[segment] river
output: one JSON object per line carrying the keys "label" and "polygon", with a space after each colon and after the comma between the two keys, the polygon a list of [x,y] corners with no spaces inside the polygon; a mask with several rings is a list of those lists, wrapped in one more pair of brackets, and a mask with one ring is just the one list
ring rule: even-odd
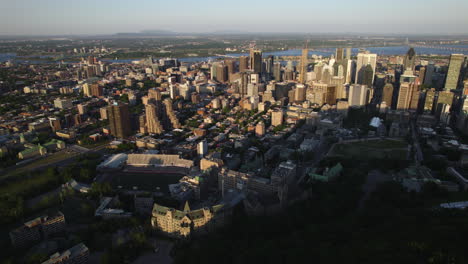
{"label": "river", "polygon": [[[463,53],[468,56],[468,45],[446,45],[443,47],[461,48],[466,50],[464,52],[454,51],[438,48],[428,48],[416,47],[415,50],[417,54],[432,55],[449,55],[453,53]],[[404,55],[408,50],[410,46],[389,46],[387,47],[367,47],[366,50],[379,55]],[[50,61],[29,61],[28,58],[19,57],[14,53],[0,53],[0,62],[11,60],[17,63],[28,63],[32,64],[51,63]],[[301,56],[301,50],[297,49],[293,49],[291,50],[268,52],[263,52],[264,57],[272,55],[275,56]],[[309,56],[315,55],[322,56],[329,56],[335,53],[335,48],[320,48],[318,49],[311,49],[309,52]],[[193,57],[179,58],[179,61],[191,63],[204,61],[215,60],[223,57],[219,56],[213,56],[211,57]],[[140,59],[124,59],[118,60],[104,59],[103,61],[114,63],[129,63]],[[248,55],[248,53],[233,53],[226,56],[237,57],[244,55]],[[359,52],[359,48],[353,48],[352,52],[354,56]]]}

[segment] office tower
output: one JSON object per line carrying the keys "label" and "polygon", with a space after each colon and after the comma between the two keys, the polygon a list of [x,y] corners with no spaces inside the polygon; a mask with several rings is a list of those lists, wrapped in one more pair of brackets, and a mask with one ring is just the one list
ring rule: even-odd
{"label": "office tower", "polygon": [[110,126],[110,131],[112,135],[118,138],[125,138],[131,135],[130,122],[130,116],[128,106],[127,104],[114,102],[112,105],[108,106],[108,115]]}
{"label": "office tower", "polygon": [[163,133],[163,128],[159,120],[157,110],[157,106],[153,103],[149,103],[145,106],[146,114],[146,124],[148,133],[155,134],[159,134]]}
{"label": "office tower", "polygon": [[236,73],[235,72],[235,68],[234,65],[235,67],[234,60],[232,59],[226,59],[225,58],[224,63],[227,67],[227,73],[228,77],[232,74]]}
{"label": "office tower", "polygon": [[426,66],[425,74],[423,82],[423,84],[432,86],[432,82],[433,76],[435,69],[435,67],[433,63],[431,63]]}
{"label": "office tower", "polygon": [[355,76],[356,64],[354,60],[349,59],[348,61],[347,59],[346,68],[345,79],[345,83],[350,84],[354,82],[353,77]]}
{"label": "office tower", "polygon": [[102,97],[103,95],[103,86],[102,88],[99,84],[95,83],[97,84],[92,84],[91,87],[91,96],[98,97]]}
{"label": "office tower", "polygon": [[412,48],[410,48],[406,54],[404,58],[404,64],[403,62],[404,70],[409,70],[414,71],[415,65],[416,53],[414,49]]}
{"label": "office tower", "polygon": [[383,89],[382,98],[382,102],[385,102],[387,106],[391,108],[392,107],[393,99],[394,88],[392,84],[390,83],[388,83],[384,85]]}
{"label": "office tower", "polygon": [[283,111],[279,110],[272,112],[272,118],[271,123],[273,126],[277,126],[282,125],[283,121]]}
{"label": "office tower", "polygon": [[436,93],[434,88],[430,89],[429,89],[425,91],[424,105],[423,110],[426,112],[433,113],[434,109],[434,105],[436,97]]}
{"label": "office tower", "polygon": [[371,83],[373,83],[376,68],[377,58],[377,54],[372,54],[368,52],[362,53],[362,52],[358,54],[357,59],[357,63],[355,79],[355,83],[358,84],[364,84],[364,72],[366,69],[367,65],[370,65],[372,69],[373,73]]}
{"label": "office tower", "polygon": [[418,78],[420,81],[420,85],[422,85],[424,81],[425,77],[426,69],[427,68],[423,66],[419,68],[419,71]]}
{"label": "office tower", "polygon": [[301,84],[299,84],[296,86],[294,100],[296,102],[301,102],[305,101],[306,95],[306,89],[305,85]]}
{"label": "office tower", "polygon": [[250,77],[250,73],[246,72],[240,72],[240,76],[239,91],[240,96],[243,97],[247,95],[247,89],[249,82]]}
{"label": "office tower", "polygon": [[336,98],[339,99],[344,98],[346,97],[346,93],[344,89],[344,77],[338,77],[336,76],[331,79],[331,85],[336,87]]}
{"label": "office tower", "polygon": [[332,85],[327,85],[327,88],[325,96],[325,103],[331,105],[335,105],[336,103],[336,86]]}
{"label": "office tower", "polygon": [[350,107],[353,106],[361,107],[366,105],[367,99],[368,87],[364,85],[356,85],[356,84],[350,86],[349,91],[348,102]]}
{"label": "office tower", "polygon": [[219,63],[220,62],[215,62],[211,65],[210,72],[210,76],[211,80],[217,80],[217,67]]}
{"label": "office tower", "polygon": [[321,79],[320,79],[322,83],[329,84],[331,83],[331,79],[333,75],[333,68],[328,66],[325,66],[322,71]]}
{"label": "office tower", "polygon": [[351,59],[352,53],[352,48],[348,47],[346,50],[346,59],[349,60]]}
{"label": "office tower", "polygon": [[269,55],[265,61],[265,71],[270,79],[273,74],[274,64],[274,56],[270,55],[270,57]]}
{"label": "office tower", "polygon": [[282,78],[286,81],[291,81],[295,79],[294,76],[294,71],[287,69],[286,70],[284,73],[284,78]]}
{"label": "office tower", "polygon": [[362,84],[368,86],[368,87],[372,87],[373,85],[374,74],[374,70],[373,70],[371,65],[369,63],[365,68],[363,74]]}
{"label": "office tower", "polygon": [[248,70],[249,68],[248,64],[249,62],[249,57],[245,56],[240,56],[239,59],[239,72],[244,72]]}
{"label": "office tower", "polygon": [[462,54],[452,54],[450,58],[450,61],[448,70],[446,78],[445,85],[444,89],[447,90],[457,89],[461,87],[461,83],[463,80],[463,76],[461,76],[462,68],[464,66],[465,60],[465,56]]}
{"label": "office tower", "polygon": [[308,49],[302,49],[302,54],[300,64],[299,81],[300,83],[304,83],[306,81],[306,77],[308,62]]}
{"label": "office tower", "polygon": [[221,63],[218,63],[215,68],[216,72],[215,79],[219,82],[224,83],[228,81],[228,67],[225,65]]}
{"label": "office tower", "polygon": [[252,49],[250,52],[250,69],[255,73],[261,73],[262,71],[262,51],[260,50],[256,50]]}
{"label": "office tower", "polygon": [[416,96],[416,90],[415,83],[413,82],[401,82],[400,86],[397,103],[397,110],[406,110],[410,109],[410,105],[412,100],[413,100],[413,96]]}
{"label": "office tower", "polygon": [[336,48],[335,58],[337,62],[341,62],[344,58],[344,48]]}
{"label": "office tower", "polygon": [[206,140],[203,140],[199,142],[197,147],[197,151],[198,155],[202,157],[206,155],[207,153],[208,155],[208,144]]}
{"label": "office tower", "polygon": [[278,82],[282,81],[281,74],[281,63],[279,62],[274,62],[273,68],[273,72],[274,80]]}

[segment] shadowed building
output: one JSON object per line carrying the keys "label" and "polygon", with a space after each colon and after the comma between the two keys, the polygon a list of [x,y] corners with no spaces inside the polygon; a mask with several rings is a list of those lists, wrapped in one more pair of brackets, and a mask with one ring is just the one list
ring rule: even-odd
{"label": "shadowed building", "polygon": [[116,102],[108,107],[108,117],[110,125],[110,131],[112,135],[118,138],[125,138],[131,135],[131,131],[130,120],[128,105],[123,103],[118,103]]}

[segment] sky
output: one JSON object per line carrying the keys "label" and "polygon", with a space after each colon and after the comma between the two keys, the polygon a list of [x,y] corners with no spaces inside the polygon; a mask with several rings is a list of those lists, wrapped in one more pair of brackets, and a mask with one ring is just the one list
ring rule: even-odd
{"label": "sky", "polygon": [[277,32],[334,33],[434,34],[468,34],[467,0],[398,0],[382,1],[372,0],[227,0],[176,0],[172,1],[152,0],[0,0],[0,35],[81,35],[112,34],[122,32],[139,32],[143,30],[165,30],[193,33],[220,31]]}

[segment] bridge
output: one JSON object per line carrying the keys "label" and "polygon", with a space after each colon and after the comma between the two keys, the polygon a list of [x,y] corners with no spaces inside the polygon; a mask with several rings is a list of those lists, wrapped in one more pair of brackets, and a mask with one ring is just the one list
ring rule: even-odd
{"label": "bridge", "polygon": [[418,48],[425,48],[434,49],[451,51],[456,52],[463,52],[468,53],[468,48],[459,47],[455,47],[440,45],[432,45],[412,44],[411,47]]}

